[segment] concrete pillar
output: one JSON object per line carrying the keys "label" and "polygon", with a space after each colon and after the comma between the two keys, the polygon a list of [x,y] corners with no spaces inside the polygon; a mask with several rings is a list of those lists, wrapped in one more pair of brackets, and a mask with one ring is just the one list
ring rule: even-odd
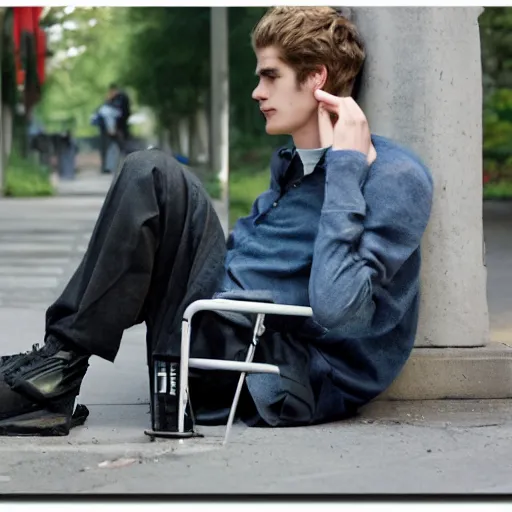
{"label": "concrete pillar", "polygon": [[221,183],[224,218],[220,219],[224,229],[226,232],[228,225],[229,197],[228,193],[229,173],[229,72],[228,49],[228,14],[227,7],[211,7],[211,43],[210,47],[211,55],[211,161],[213,171],[218,174]]}
{"label": "concrete pillar", "polygon": [[432,216],[423,243],[422,304],[416,347],[461,347],[482,346],[488,342],[488,317],[486,295],[486,273],[484,265],[482,209],[482,86],[478,18],[481,8],[454,8],[406,8],[357,8],[357,23],[366,42],[368,53],[361,102],[373,132],[387,136],[409,147],[419,154],[433,173],[435,188]]}
{"label": "concrete pillar", "polygon": [[204,108],[200,108],[197,113],[196,123],[197,127],[197,135],[199,148],[198,153],[198,163],[204,163],[208,162],[209,154],[209,134],[208,117],[206,112]]}
{"label": "concrete pillar", "polygon": [[190,157],[189,150],[190,139],[189,122],[189,118],[183,117],[178,122],[178,128],[179,146],[176,152],[178,152],[185,156]]}
{"label": "concrete pillar", "polygon": [[415,151],[431,169],[435,184],[434,201],[431,219],[423,240],[422,297],[416,347],[401,375],[381,398],[399,399],[472,398],[504,398],[512,395],[512,350],[490,343],[484,257],[482,210],[482,86],[478,18],[482,8],[395,7],[391,8],[355,8],[352,13],[366,43],[368,55],[363,80],[360,101],[373,133],[389,137]]}

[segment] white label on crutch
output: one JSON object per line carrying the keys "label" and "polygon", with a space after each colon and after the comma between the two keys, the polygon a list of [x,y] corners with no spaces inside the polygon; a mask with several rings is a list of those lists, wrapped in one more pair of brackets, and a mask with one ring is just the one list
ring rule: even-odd
{"label": "white label on crutch", "polygon": [[171,364],[170,367],[170,392],[169,390],[170,395],[171,395],[175,396],[177,391],[177,364]]}

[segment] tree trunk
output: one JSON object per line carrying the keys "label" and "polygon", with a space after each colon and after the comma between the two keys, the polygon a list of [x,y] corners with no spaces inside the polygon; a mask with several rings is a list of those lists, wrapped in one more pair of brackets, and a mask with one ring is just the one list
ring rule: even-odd
{"label": "tree trunk", "polygon": [[209,149],[208,145],[209,139],[207,114],[204,106],[201,106],[197,114],[197,132],[198,136],[197,138],[199,145],[199,149],[200,163],[207,164],[208,161]]}
{"label": "tree trunk", "polygon": [[169,127],[169,141],[172,152],[175,154],[180,152],[179,135],[178,126],[178,122],[177,120],[173,120]]}
{"label": "tree trunk", "polygon": [[177,126],[178,130],[179,143],[177,152],[184,156],[189,156],[188,150],[189,148],[189,132],[188,128],[189,124],[189,121],[187,117],[181,117],[178,122]]}
{"label": "tree trunk", "polygon": [[1,147],[3,156],[6,161],[9,157],[12,149],[13,129],[13,115],[11,105],[5,105],[0,106],[0,116],[1,122],[0,126],[1,140]]}
{"label": "tree trunk", "polygon": [[188,115],[188,146],[187,151],[189,160],[191,164],[195,164],[197,159],[197,126],[196,119],[197,113],[195,112]]}

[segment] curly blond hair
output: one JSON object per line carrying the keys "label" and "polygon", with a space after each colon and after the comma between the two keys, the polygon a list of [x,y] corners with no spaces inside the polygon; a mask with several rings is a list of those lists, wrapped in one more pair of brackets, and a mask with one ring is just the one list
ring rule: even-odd
{"label": "curly blond hair", "polygon": [[355,82],[364,62],[365,52],[363,43],[354,24],[338,10],[330,7],[283,7],[270,8],[257,24],[252,33],[252,45],[254,50],[262,49],[272,46],[280,51],[281,60],[295,70],[298,84],[302,84],[310,74],[318,69],[320,65],[325,65],[327,70],[327,81],[324,87],[324,91],[341,96],[347,96],[351,94]]}

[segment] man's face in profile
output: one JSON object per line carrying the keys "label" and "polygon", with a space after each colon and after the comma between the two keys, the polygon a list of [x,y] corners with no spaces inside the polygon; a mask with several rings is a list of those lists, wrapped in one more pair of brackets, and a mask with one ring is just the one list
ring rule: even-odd
{"label": "man's face in profile", "polygon": [[279,51],[274,46],[256,50],[257,65],[256,74],[260,79],[252,94],[252,98],[257,101],[266,121],[266,132],[273,135],[284,134],[292,135],[307,129],[312,120],[317,118],[317,111],[318,103],[313,96],[314,86],[309,78],[304,84],[298,85],[296,77],[296,72],[279,58]]}

